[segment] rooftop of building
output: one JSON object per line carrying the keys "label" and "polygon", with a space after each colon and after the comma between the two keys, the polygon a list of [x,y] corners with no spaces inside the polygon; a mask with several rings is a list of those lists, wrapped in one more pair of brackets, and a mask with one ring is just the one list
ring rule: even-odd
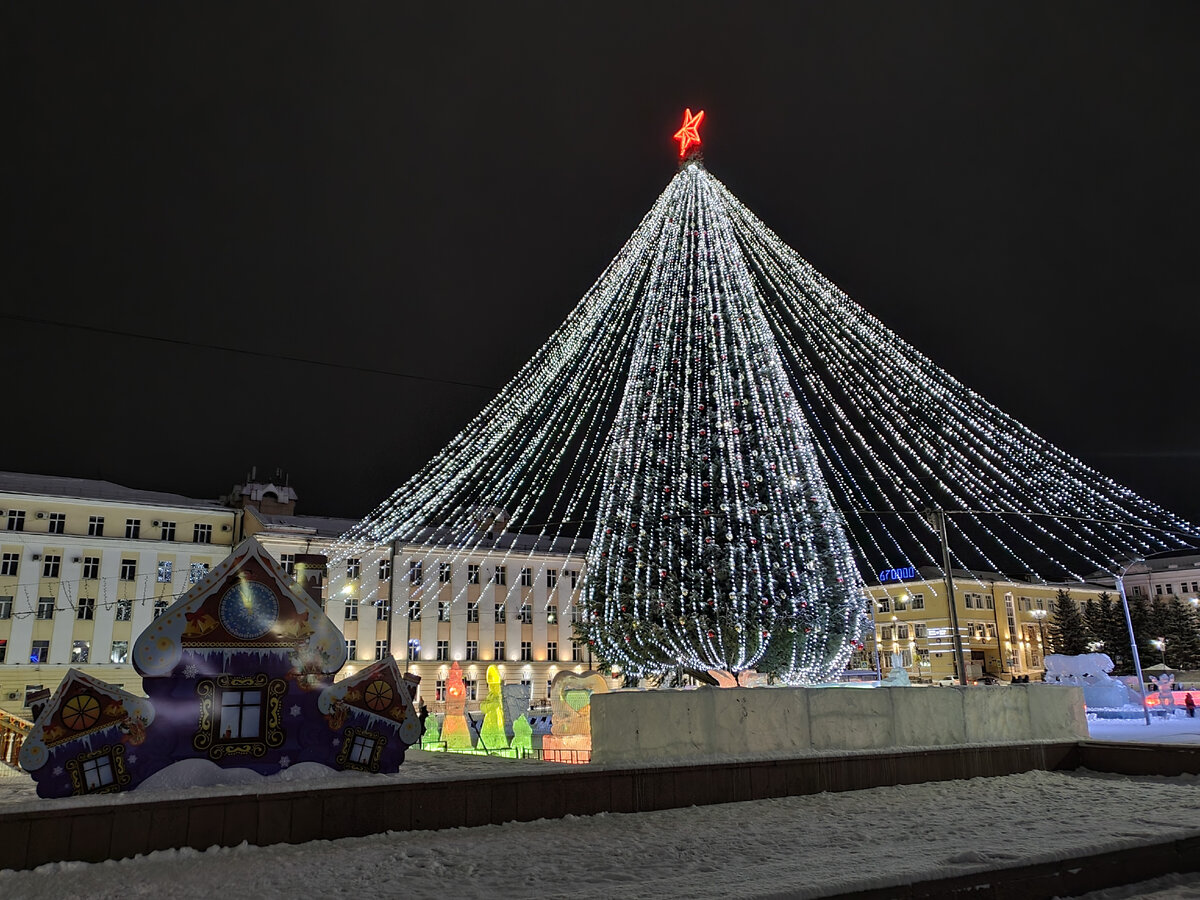
{"label": "rooftop of building", "polygon": [[216,499],[199,499],[173,493],[136,489],[104,480],[10,472],[0,472],[0,495],[5,494],[44,496],[154,506],[184,507],[211,510],[228,509]]}

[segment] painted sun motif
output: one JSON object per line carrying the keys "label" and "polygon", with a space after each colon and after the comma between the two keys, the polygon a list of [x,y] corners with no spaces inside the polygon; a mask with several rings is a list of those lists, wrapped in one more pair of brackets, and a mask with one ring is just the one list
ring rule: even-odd
{"label": "painted sun motif", "polygon": [[78,694],[67,700],[63,707],[61,717],[64,725],[73,730],[80,731],[91,727],[99,720],[101,706],[97,698],[90,694]]}
{"label": "painted sun motif", "polygon": [[390,705],[394,696],[392,688],[386,681],[380,679],[370,682],[365,689],[365,702],[370,709],[378,711]]}

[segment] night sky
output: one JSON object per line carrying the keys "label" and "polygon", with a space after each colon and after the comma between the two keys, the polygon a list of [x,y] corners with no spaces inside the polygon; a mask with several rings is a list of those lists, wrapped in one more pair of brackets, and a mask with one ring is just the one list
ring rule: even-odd
{"label": "night sky", "polygon": [[0,15],[9,96],[4,186],[9,223],[0,318],[7,387],[0,469],[95,478],[213,499],[250,470],[286,469],[305,513],[360,517],[416,471],[510,378],[591,285],[677,170],[675,133],[685,106],[704,110],[704,164],[780,236],[857,301],[951,373],[1055,444],[1193,522],[1200,521],[1200,425],[1196,397],[1200,17],[1197,3],[839,2],[556,4],[225,4],[7,4]]}

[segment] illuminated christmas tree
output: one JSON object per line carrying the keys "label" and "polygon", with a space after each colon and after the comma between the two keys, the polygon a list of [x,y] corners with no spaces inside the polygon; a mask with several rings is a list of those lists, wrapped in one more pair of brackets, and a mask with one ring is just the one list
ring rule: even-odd
{"label": "illuminated christmas tree", "polygon": [[[482,550],[537,575],[551,549],[559,567],[572,568],[585,558],[582,625],[598,656],[638,675],[678,669],[768,670],[793,683],[823,680],[841,668],[864,625],[863,581],[884,570],[942,571],[943,547],[930,509],[944,510],[950,566],[987,576],[1081,581],[1098,571],[1119,572],[1131,557],[1188,546],[1200,536],[1196,528],[1054,447],[955,379],[856,304],[767,228],[695,156],[703,113],[687,113],[679,131],[680,169],[606,270],[541,348],[446,448],[344,537],[331,553],[335,561],[393,541],[429,547],[428,560],[463,565]],[[428,578],[414,596],[435,602],[443,585]]]}

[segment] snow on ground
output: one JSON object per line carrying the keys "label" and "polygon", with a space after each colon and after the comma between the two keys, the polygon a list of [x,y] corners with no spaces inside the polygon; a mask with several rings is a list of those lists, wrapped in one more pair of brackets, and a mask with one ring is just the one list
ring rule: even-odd
{"label": "snow on ground", "polygon": [[[1082,772],[1044,772],[632,814],[612,814],[429,832],[401,832],[300,845],[171,850],[119,862],[49,864],[31,872],[0,871],[0,898],[207,898],[218,892],[267,900],[296,896],[351,896],[362,893],[419,898],[571,897],[622,898],[633,896],[776,900],[811,897],[1091,853],[1200,833],[1200,777],[1129,777]],[[572,767],[410,750],[399,774],[372,776],[299,766],[271,778],[205,770],[206,792],[266,793],[303,786],[377,784],[381,778],[411,781],[484,778],[501,773],[529,775]],[[1092,737],[1103,740],[1200,743],[1200,721],[1181,716],[1168,720],[1097,720],[1089,723]],[[27,776],[0,778],[0,800],[13,806],[117,803],[185,796],[181,771],[160,780],[160,790],[71,800],[39,801]],[[1088,900],[1200,898],[1199,875],[1176,876],[1090,894]]]}

